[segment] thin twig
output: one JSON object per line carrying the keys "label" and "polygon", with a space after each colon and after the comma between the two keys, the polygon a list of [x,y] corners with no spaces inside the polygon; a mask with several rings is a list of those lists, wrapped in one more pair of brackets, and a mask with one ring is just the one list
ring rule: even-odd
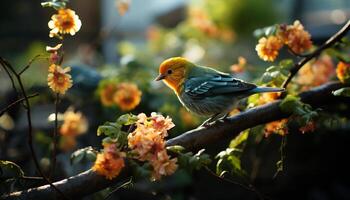
{"label": "thin twig", "polygon": [[23,176],[18,178],[20,178],[20,179],[32,181],[42,181],[45,179],[42,177],[35,177],[27,176]]}
{"label": "thin twig", "polygon": [[28,64],[17,74],[20,75],[26,71],[36,59],[42,55],[43,54],[39,54],[35,56],[28,62]]}
{"label": "thin twig", "polygon": [[320,54],[326,49],[331,47],[333,45],[338,41],[342,39],[350,29],[350,20],[348,20],[348,22],[336,33],[331,37],[324,43],[318,48],[313,52],[305,57],[295,64],[293,68],[290,70],[290,74],[289,75],[282,85],[283,88],[286,88],[291,80],[304,65],[309,61]]}
{"label": "thin twig", "polygon": [[53,143],[52,159],[51,166],[50,179],[54,176],[56,163],[57,145],[58,121],[58,116],[57,118],[58,113],[59,97],[59,93],[56,93],[55,104],[55,116],[54,131],[52,139]]}
{"label": "thin twig", "polygon": [[280,148],[280,162],[279,160],[281,167],[279,165],[277,170],[273,177],[274,180],[278,175],[278,174],[284,170],[285,157],[286,157],[285,149],[287,141],[287,137],[286,135],[282,137]]}
{"label": "thin twig", "polygon": [[113,194],[114,193],[120,189],[130,184],[132,184],[132,178],[130,178],[130,180],[117,187],[110,192],[103,200],[106,200],[110,198]]}
{"label": "thin twig", "polygon": [[292,48],[288,47],[288,52],[289,52],[293,55],[299,57],[306,57],[310,55],[310,53],[306,54],[301,54],[295,52],[295,50],[294,52]]}
{"label": "thin twig", "polygon": [[32,131],[33,133],[31,114],[31,109],[28,96],[27,95],[21,77],[14,69],[10,63],[5,60],[1,57],[0,58],[1,63],[3,66],[3,68],[8,68],[12,73],[15,77],[20,87],[21,93],[23,94],[24,100],[26,107],[26,111],[28,126],[28,143],[33,160],[36,168],[39,173],[50,186],[60,194],[61,194],[63,198],[68,199],[63,192],[58,189],[44,174],[41,169],[33,146],[33,142],[32,140],[33,136]]}
{"label": "thin twig", "polygon": [[[23,98],[17,100],[13,102],[4,108],[0,111],[0,116],[1,116],[10,109],[14,106],[20,102],[24,101],[25,100],[24,96]],[[34,93],[36,94],[32,94],[27,96],[29,99],[35,97],[39,95],[38,93]]]}

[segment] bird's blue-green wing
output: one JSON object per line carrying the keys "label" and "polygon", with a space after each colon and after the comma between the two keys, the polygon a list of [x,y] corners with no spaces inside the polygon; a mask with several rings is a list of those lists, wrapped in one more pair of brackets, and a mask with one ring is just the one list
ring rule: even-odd
{"label": "bird's blue-green wing", "polygon": [[242,92],[251,90],[257,87],[256,85],[239,80],[228,74],[215,73],[217,74],[208,74],[203,76],[197,77],[190,77],[185,83],[184,88],[184,92],[188,95],[195,98],[203,98],[212,96],[229,94],[238,92]]}

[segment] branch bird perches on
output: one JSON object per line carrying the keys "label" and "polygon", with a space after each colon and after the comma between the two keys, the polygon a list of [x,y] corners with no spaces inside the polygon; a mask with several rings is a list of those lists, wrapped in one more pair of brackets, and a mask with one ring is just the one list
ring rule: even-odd
{"label": "branch bird perches on", "polygon": [[[262,124],[284,118],[288,117],[291,114],[283,113],[279,106],[280,100],[278,100],[271,103],[256,107],[229,118],[223,122],[219,122],[210,127],[204,128],[202,127],[188,131],[178,136],[167,141],[167,146],[176,145],[180,145],[184,147],[188,150],[204,147],[208,145],[224,138],[232,138],[239,134],[243,130]],[[97,174],[91,170],[88,170],[79,174],[54,183],[55,186],[67,196],[71,198],[76,197],[82,197],[96,192],[113,185],[119,179],[108,180],[104,177]],[[299,94],[302,102],[307,103],[313,106],[324,105],[330,103],[339,98],[332,95],[332,91],[333,91],[343,87],[345,85],[338,82],[332,82]],[[36,199],[36,200],[53,198],[55,195],[55,190],[49,185],[42,186],[22,191],[14,192],[8,195],[2,196],[1,199]]]}

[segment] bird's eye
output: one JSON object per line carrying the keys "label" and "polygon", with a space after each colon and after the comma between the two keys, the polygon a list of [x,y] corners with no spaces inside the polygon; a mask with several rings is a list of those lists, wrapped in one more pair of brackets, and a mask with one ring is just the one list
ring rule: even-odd
{"label": "bird's eye", "polygon": [[172,74],[172,70],[170,68],[167,72],[168,74]]}

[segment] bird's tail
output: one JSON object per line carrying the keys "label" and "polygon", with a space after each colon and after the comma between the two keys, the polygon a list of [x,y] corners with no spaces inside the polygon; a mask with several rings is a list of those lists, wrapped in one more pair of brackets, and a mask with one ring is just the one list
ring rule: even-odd
{"label": "bird's tail", "polygon": [[258,93],[271,92],[283,92],[286,90],[282,88],[265,87],[264,87],[258,87],[252,90],[251,91],[252,94]]}

